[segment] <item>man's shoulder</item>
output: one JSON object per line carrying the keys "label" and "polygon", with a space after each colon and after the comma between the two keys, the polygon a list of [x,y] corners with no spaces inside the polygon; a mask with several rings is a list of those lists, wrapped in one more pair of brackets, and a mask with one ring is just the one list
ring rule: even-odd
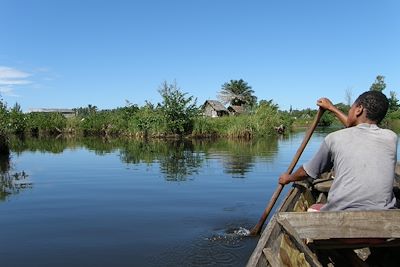
{"label": "man's shoulder", "polygon": [[389,139],[396,140],[397,142],[398,136],[395,132],[391,131],[393,130],[385,129],[380,129],[382,133],[382,135],[386,136]]}
{"label": "man's shoulder", "polygon": [[[339,130],[331,133],[326,136],[325,140],[330,141],[337,139],[342,139],[351,136],[357,136],[357,132],[359,131],[359,128],[355,127],[350,127],[348,128],[341,129]],[[377,127],[373,130],[379,132],[379,135],[386,139],[397,142],[398,136],[396,133],[391,130]]]}
{"label": "man's shoulder", "polygon": [[333,132],[328,134],[326,137],[326,139],[331,139],[340,138],[344,136],[342,135],[347,135],[354,131],[354,127],[350,127],[348,128],[344,128]]}
{"label": "man's shoulder", "polygon": [[380,128],[380,129],[384,134],[393,136],[397,137],[397,134],[391,130],[390,129]]}

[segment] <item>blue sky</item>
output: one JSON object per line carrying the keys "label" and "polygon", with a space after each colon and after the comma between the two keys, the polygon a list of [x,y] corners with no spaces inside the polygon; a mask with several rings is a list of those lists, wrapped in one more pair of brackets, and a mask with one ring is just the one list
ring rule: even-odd
{"label": "blue sky", "polygon": [[223,83],[233,79],[244,79],[253,89],[258,99],[273,99],[282,109],[315,107],[316,100],[322,96],[330,97],[333,102],[345,102],[345,90],[352,90],[353,99],[370,86],[378,74],[384,75],[387,85],[386,94],[400,89],[400,1],[337,0],[333,1],[309,0],[297,1],[173,0],[114,1],[40,0],[0,0],[0,90],[2,98],[11,106],[17,101],[25,111],[31,108],[73,108],[92,104],[102,109],[125,106],[125,99],[142,106],[146,100],[156,103],[162,101],[157,90],[163,81],[177,82],[182,91],[197,97],[199,105],[207,99],[216,99]]}

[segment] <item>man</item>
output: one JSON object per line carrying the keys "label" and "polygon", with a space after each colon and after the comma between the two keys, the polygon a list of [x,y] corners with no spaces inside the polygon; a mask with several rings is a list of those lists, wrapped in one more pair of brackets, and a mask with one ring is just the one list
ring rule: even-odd
{"label": "man", "polygon": [[322,173],[334,167],[335,177],[329,193],[327,202],[320,211],[351,210],[375,210],[390,209],[395,207],[396,200],[393,194],[393,187],[395,168],[397,157],[397,135],[390,130],[382,129],[377,126],[386,115],[388,108],[388,100],[383,93],[376,91],[369,91],[360,95],[351,107],[347,116],[335,107],[329,99],[323,98],[318,100],[317,105],[324,109],[332,112],[347,128],[329,134],[324,140],[319,150],[312,159],[290,175],[285,173],[280,176],[279,183],[284,185],[288,183],[305,179],[309,177],[316,178]]}

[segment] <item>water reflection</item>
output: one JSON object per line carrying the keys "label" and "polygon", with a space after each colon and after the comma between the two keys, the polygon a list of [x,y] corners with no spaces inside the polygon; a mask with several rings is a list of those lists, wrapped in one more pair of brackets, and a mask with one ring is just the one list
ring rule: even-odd
{"label": "water reflection", "polygon": [[60,154],[66,149],[85,148],[99,155],[113,153],[117,153],[122,162],[135,165],[145,163],[149,165],[157,164],[167,181],[184,181],[193,177],[208,159],[218,157],[222,163],[223,172],[230,175],[235,178],[244,178],[249,171],[253,168],[256,160],[262,160],[268,162],[272,161],[277,154],[279,137],[274,136],[260,140],[228,140],[224,139],[212,140],[154,140],[143,140],[95,138],[68,139],[64,138],[49,139],[39,138],[29,138],[23,139],[13,138],[11,141],[11,150],[18,155],[25,151]]}
{"label": "water reflection", "polygon": [[246,173],[250,171],[254,164],[256,158],[261,157],[267,161],[272,161],[278,150],[278,139],[274,137],[267,140],[247,141],[249,140],[210,140],[162,141],[151,141],[147,142],[139,141],[132,141],[126,144],[120,151],[120,157],[123,162],[137,164],[145,162],[151,164],[155,162],[159,163],[161,172],[165,174],[165,179],[169,181],[183,181],[197,173],[207,158],[217,157],[221,158],[223,168],[225,173],[230,174],[234,177],[244,178]]}
{"label": "water reflection", "polygon": [[[86,138],[82,139],[15,139],[11,144],[11,162],[5,162],[4,172],[13,173],[10,169],[25,170],[35,184],[35,190],[25,191],[16,198],[8,194],[11,201],[1,202],[0,235],[4,241],[2,261],[6,266],[19,266],[28,261],[40,266],[94,265],[99,266],[121,265],[132,266],[244,266],[256,243],[254,239],[234,236],[225,230],[241,226],[249,228],[259,217],[259,211],[265,207],[265,194],[276,187],[276,180],[264,178],[265,169],[275,174],[279,169],[275,161],[286,160],[285,155],[294,156],[289,142],[281,142],[280,138],[272,137],[258,140],[246,141],[220,139],[216,140],[194,140],[178,141]],[[20,180],[8,177],[1,192],[20,192]],[[18,250],[25,251],[24,258],[18,257]],[[78,253],[83,249],[86,253]]]}
{"label": "water reflection", "polygon": [[220,154],[224,151],[227,151],[222,155],[224,172],[230,174],[235,178],[244,178],[246,174],[252,169],[257,158],[261,158],[268,162],[272,161],[275,157],[278,150],[278,137],[272,136],[268,139],[250,140],[220,140],[212,145],[208,151],[209,153],[216,154]]}
{"label": "water reflection", "polygon": [[104,155],[112,152],[116,150],[122,146],[123,142],[123,140],[119,139],[112,139],[103,137],[103,138],[97,137],[99,138],[93,137],[87,137],[77,140],[75,140],[76,145],[79,146],[84,147],[91,151],[93,151],[98,155]]}
{"label": "water reflection", "polygon": [[0,156],[0,201],[6,200],[8,196],[17,194],[21,191],[27,188],[31,188],[33,185],[25,180],[28,176],[24,171],[20,172],[12,172],[11,167],[10,160],[10,156]]}
{"label": "water reflection", "polygon": [[144,163],[151,164],[157,160],[158,155],[168,154],[168,150],[167,143],[158,140],[150,141],[133,140],[124,142],[120,150],[120,157],[121,161],[126,163],[133,164],[137,164]]}
{"label": "water reflection", "polygon": [[194,174],[198,173],[198,169],[200,169],[204,160],[204,155],[198,151],[194,151],[193,144],[190,142],[183,142],[179,143],[172,143],[168,144],[169,149],[167,154],[163,155],[159,158],[160,168],[161,172],[165,174],[165,179],[168,181],[184,181],[190,176]]}
{"label": "water reflection", "polygon": [[23,138],[13,137],[10,141],[11,146],[10,147],[12,151],[18,155],[25,151],[36,152],[43,152],[41,153],[47,152],[51,153],[56,154],[62,153],[67,147],[73,147],[77,144],[72,140],[68,140],[63,138]]}
{"label": "water reflection", "polygon": [[144,163],[151,164],[158,163],[160,167],[160,171],[164,174],[167,181],[183,181],[193,174],[197,173],[198,169],[201,168],[204,157],[200,152],[195,150],[193,143],[189,141],[162,141],[158,140],[146,141],[141,141],[136,140],[127,142],[120,149],[120,158],[123,162],[131,164],[137,164]]}

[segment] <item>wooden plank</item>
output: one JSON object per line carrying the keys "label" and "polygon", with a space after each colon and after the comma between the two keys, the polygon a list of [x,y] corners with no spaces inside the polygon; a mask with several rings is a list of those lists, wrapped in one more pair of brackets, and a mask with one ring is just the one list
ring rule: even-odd
{"label": "wooden plank", "polygon": [[[276,216],[275,214],[268,224],[266,228],[262,233],[257,245],[249,259],[246,266],[249,267],[261,266],[260,262],[262,261],[263,249],[267,247],[267,242],[275,239],[280,232],[280,228],[276,221]],[[275,238],[271,238],[272,235]]]}
{"label": "wooden plank", "polygon": [[312,267],[307,261],[304,253],[299,250],[291,239],[288,234],[284,233],[283,232],[281,240],[278,257],[281,262],[282,263],[278,266],[281,267],[295,267],[293,266],[300,267]]}
{"label": "wooden plank", "polygon": [[322,267],[321,263],[319,262],[317,258],[312,252],[304,243],[296,231],[286,219],[278,216],[277,221],[282,227],[286,233],[287,234],[288,234],[292,241],[296,246],[304,255],[307,261],[311,266],[316,267]]}
{"label": "wooden plank", "polygon": [[270,248],[264,248],[263,251],[264,255],[266,258],[271,267],[279,267],[281,266],[281,262],[280,262],[278,257],[275,255],[274,254]]}
{"label": "wooden plank", "polygon": [[[269,242],[270,250],[272,245],[271,243],[276,241],[280,232],[280,226],[277,224],[275,216],[273,216],[262,233],[257,245],[255,249],[250,257],[248,262],[246,266],[251,267],[258,266],[262,259],[263,249],[267,247],[267,243]],[[287,211],[293,208],[294,204],[297,200],[301,192],[298,187],[294,187],[290,189],[290,190],[283,201],[280,205],[277,210],[282,211]]]}
{"label": "wooden plank", "polygon": [[295,187],[291,188],[288,194],[285,198],[282,203],[278,208],[277,210],[278,210],[282,212],[291,211],[293,208],[301,193],[301,189],[298,187]]}
{"label": "wooden plank", "polygon": [[317,240],[335,238],[400,238],[400,210],[388,210],[386,211],[351,211],[329,212],[281,212],[277,214],[277,220],[287,219],[301,238],[308,238]]}
{"label": "wooden plank", "polygon": [[325,180],[314,183],[313,186],[317,191],[322,192],[329,192],[330,189],[332,185],[333,181],[333,179],[328,179],[330,180]]}

